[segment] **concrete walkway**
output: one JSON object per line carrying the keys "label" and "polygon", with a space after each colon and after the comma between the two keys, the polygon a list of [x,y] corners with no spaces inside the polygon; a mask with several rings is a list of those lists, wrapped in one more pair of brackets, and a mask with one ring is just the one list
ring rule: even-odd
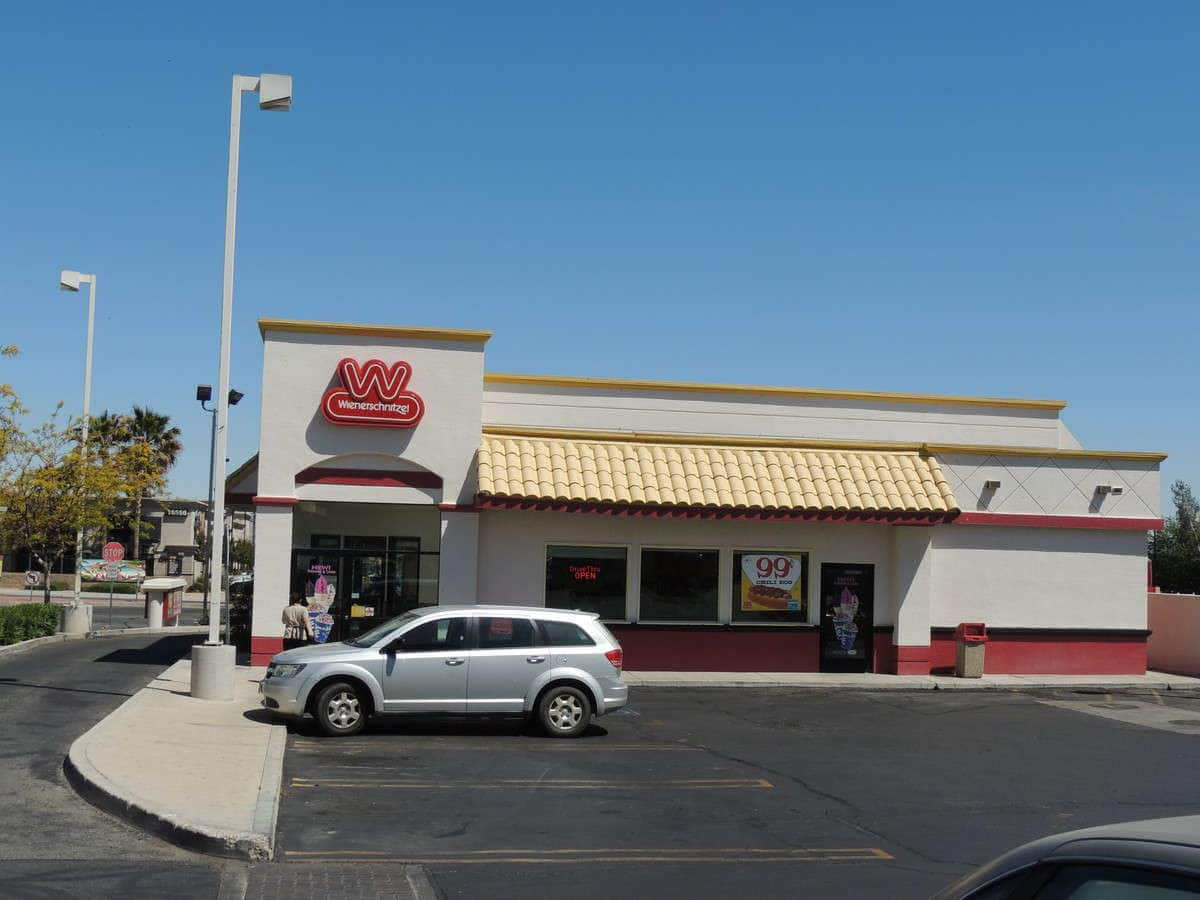
{"label": "concrete walkway", "polygon": [[239,666],[234,702],[199,701],[190,697],[190,660],[180,660],[72,744],[64,767],[74,787],[91,802],[175,843],[207,853],[237,858],[270,859],[273,851],[286,728],[270,722],[261,712],[257,690],[262,671]]}
{"label": "concrete walkway", "polygon": [[864,673],[694,672],[625,671],[621,678],[629,686],[660,687],[745,687],[836,688],[875,691],[898,690],[1028,690],[1084,688],[1106,690],[1148,689],[1167,690],[1200,690],[1200,678],[1156,672],[1139,675],[989,675],[976,679],[937,675],[898,675]]}

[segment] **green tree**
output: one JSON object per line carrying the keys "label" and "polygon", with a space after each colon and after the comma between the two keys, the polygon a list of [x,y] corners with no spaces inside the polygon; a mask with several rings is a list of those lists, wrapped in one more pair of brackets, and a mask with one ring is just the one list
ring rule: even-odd
{"label": "green tree", "polygon": [[163,491],[166,485],[165,472],[152,446],[145,442],[133,442],[109,454],[107,458],[117,477],[120,491],[126,497],[134,512],[132,527],[133,545],[131,559],[141,559],[140,550],[141,540],[149,530],[149,523],[144,523],[141,514],[144,498]]}
{"label": "green tree", "polygon": [[0,485],[0,504],[7,508],[0,520],[0,539],[5,546],[29,548],[45,572],[44,602],[50,602],[50,575],[53,562],[74,546],[77,531],[105,527],[122,490],[117,470],[104,458],[94,455],[84,458],[72,436],[72,429],[60,427],[55,414],[48,422],[28,432],[18,431],[10,437],[4,482]]}
{"label": "green tree", "polygon": [[[0,474],[2,474],[12,440],[19,432],[18,417],[25,411],[20,402],[15,390],[10,384],[0,382]],[[7,357],[15,357],[18,352],[17,347],[13,345],[0,346],[0,356]]]}
{"label": "green tree", "polygon": [[151,491],[164,489],[166,472],[173,466],[182,450],[180,428],[171,426],[169,416],[135,405],[131,416],[126,417],[130,446],[144,445],[150,452],[138,456],[145,469],[137,473],[132,470],[126,470],[126,481],[133,507],[133,558],[140,559],[140,545],[142,534],[142,510],[144,501]]}
{"label": "green tree", "polygon": [[1170,486],[1175,514],[1165,518],[1163,530],[1151,534],[1149,541],[1149,553],[1155,585],[1167,592],[1200,593],[1200,506],[1189,485],[1178,479]]}
{"label": "green tree", "polygon": [[239,539],[231,542],[229,563],[236,569],[241,571],[252,567],[254,562],[254,545],[251,541]]}

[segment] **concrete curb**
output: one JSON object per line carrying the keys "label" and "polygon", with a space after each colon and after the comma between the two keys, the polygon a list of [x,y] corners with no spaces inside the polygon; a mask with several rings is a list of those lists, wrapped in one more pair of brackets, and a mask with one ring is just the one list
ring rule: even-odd
{"label": "concrete curb", "polygon": [[274,854],[274,837],[282,779],[283,752],[286,740],[286,725],[273,725],[263,771],[254,820],[254,832],[229,831],[191,822],[172,810],[150,806],[126,795],[89,761],[87,751],[90,739],[105,723],[107,717],[73,742],[63,764],[66,777],[77,793],[91,804],[136,826],[183,848],[215,856],[253,861],[270,860]]}
{"label": "concrete curb", "polygon": [[209,626],[180,626],[158,629],[144,627],[96,630],[78,634],[56,634],[32,639],[7,645],[0,646],[0,659],[28,651],[44,645],[69,641],[111,637],[146,635],[152,634],[166,636],[189,634],[206,634]]}
{"label": "concrete curb", "polygon": [[1068,676],[1058,680],[1038,680],[1037,676],[1021,676],[1022,680],[961,679],[948,676],[885,676],[879,679],[851,679],[834,676],[818,676],[802,680],[762,673],[748,673],[744,676],[717,675],[711,678],[691,677],[674,677],[667,673],[656,673],[654,677],[641,678],[635,673],[626,672],[622,676],[624,683],[633,688],[753,688],[773,690],[786,689],[802,691],[834,690],[864,692],[940,691],[955,692],[1029,692],[1053,690],[1064,690],[1098,692],[1123,692],[1152,690],[1194,693],[1200,691],[1200,679],[1178,676],[1164,678],[1157,675],[1137,681],[1115,676],[1110,680],[1101,679],[1071,680]]}

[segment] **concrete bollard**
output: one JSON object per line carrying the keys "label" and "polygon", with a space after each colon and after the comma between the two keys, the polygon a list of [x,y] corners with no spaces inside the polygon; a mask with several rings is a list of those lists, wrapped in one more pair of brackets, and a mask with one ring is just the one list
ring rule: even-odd
{"label": "concrete bollard", "polygon": [[61,608],[60,617],[60,632],[66,634],[83,634],[92,630],[92,614],[93,608],[90,604],[82,603],[77,606],[66,605]]}
{"label": "concrete bollard", "polygon": [[200,699],[226,701],[234,700],[235,693],[235,677],[236,651],[233,645],[202,644],[192,647],[190,692],[192,697]]}

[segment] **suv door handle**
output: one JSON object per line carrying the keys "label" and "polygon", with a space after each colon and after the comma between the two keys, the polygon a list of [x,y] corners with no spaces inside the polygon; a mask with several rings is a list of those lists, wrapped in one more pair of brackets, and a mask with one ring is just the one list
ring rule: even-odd
{"label": "suv door handle", "polygon": [[445,660],[445,665],[450,666],[457,666],[461,665],[465,662],[465,658],[449,658]]}
{"label": "suv door handle", "polygon": [[527,662],[533,664],[541,663],[545,661],[546,657],[544,655],[528,656],[527,658]]}

